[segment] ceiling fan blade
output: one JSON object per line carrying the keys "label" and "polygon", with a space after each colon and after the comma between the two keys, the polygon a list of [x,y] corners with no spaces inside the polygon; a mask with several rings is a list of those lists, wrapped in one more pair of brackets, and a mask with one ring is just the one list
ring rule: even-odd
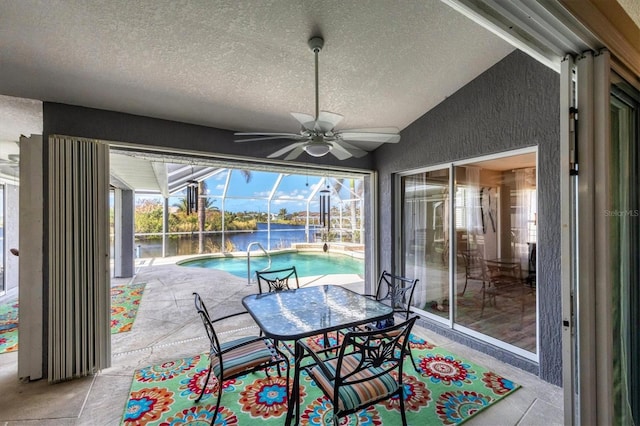
{"label": "ceiling fan blade", "polygon": [[333,147],[330,151],[331,154],[335,156],[338,160],[345,160],[352,157],[351,153],[337,142],[335,141],[331,143]]}
{"label": "ceiling fan blade", "polygon": [[290,136],[294,135],[295,136],[299,136],[299,134],[287,132],[288,133],[280,132],[237,132],[233,134],[235,135],[233,136]]}
{"label": "ceiling fan blade", "polygon": [[297,142],[299,143],[294,143],[287,146],[267,156],[267,158],[275,158],[280,156],[305,144],[307,142]]}
{"label": "ceiling fan blade", "polygon": [[285,156],[284,160],[291,160],[296,158],[304,151],[303,146],[297,146],[286,158]]}
{"label": "ceiling fan blade", "polygon": [[365,156],[368,152],[343,141],[333,141],[333,145],[335,149],[339,150],[343,150],[347,152],[351,156],[358,158]]}
{"label": "ceiling fan blade", "polygon": [[381,133],[367,132],[338,132],[339,136],[346,141],[374,142],[379,143],[398,143],[400,140],[400,135],[398,134]]}
{"label": "ceiling fan blade", "polygon": [[340,132],[343,133],[349,133],[353,132],[358,133],[378,133],[393,134],[397,134],[401,131],[396,127],[381,127],[377,128],[370,128],[348,129],[341,129]]}
{"label": "ceiling fan blade", "polygon": [[332,130],[344,117],[339,114],[326,111],[319,111],[318,118],[315,124],[315,129],[324,132],[328,132]]}
{"label": "ceiling fan blade", "polygon": [[304,128],[308,130],[313,130],[315,125],[315,121],[314,117],[308,114],[291,112],[291,114],[303,127]]}
{"label": "ceiling fan blade", "polygon": [[302,137],[299,135],[292,134],[291,136],[266,136],[254,138],[244,139],[235,140],[235,142],[249,142],[265,140],[273,140],[280,139],[278,140],[287,139],[300,140],[298,139]]}

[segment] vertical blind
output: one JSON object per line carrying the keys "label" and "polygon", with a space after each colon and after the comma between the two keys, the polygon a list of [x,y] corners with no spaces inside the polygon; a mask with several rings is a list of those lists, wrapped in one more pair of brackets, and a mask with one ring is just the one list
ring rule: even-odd
{"label": "vertical blind", "polygon": [[110,303],[108,249],[108,232],[109,150],[106,144],[88,140],[61,136],[50,136],[49,143],[48,177],[49,231],[48,262],[49,286],[48,319],[48,381],[53,382],[87,375],[110,366]]}

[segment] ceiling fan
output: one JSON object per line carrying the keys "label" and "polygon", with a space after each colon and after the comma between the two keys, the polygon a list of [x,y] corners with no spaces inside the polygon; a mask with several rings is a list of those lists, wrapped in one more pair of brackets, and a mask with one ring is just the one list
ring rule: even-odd
{"label": "ceiling fan", "polygon": [[284,160],[290,160],[297,158],[303,151],[314,157],[321,157],[330,152],[339,160],[343,160],[353,157],[361,157],[367,154],[367,151],[351,143],[397,143],[400,139],[397,127],[382,128],[335,130],[335,126],[343,119],[342,115],[326,111],[319,111],[318,58],[319,52],[323,49],[324,41],[321,37],[312,37],[307,44],[315,56],[315,117],[305,113],[290,113],[302,125],[300,133],[285,133],[245,132],[235,133],[235,136],[257,136],[252,138],[235,140],[238,142],[249,142],[265,140],[288,139],[294,140],[295,142],[267,156],[269,158],[276,158],[288,153]]}

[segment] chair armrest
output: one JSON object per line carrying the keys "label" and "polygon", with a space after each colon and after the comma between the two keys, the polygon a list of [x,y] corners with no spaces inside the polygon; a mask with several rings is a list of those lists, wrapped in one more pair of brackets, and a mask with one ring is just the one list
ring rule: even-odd
{"label": "chair armrest", "polygon": [[[319,366],[327,378],[334,381],[335,377],[334,374],[330,372],[328,368],[325,366],[324,361],[320,359],[319,355],[315,352],[305,343],[299,340],[295,342],[303,348],[303,352],[307,352],[314,360],[315,364]],[[310,367],[308,364],[305,368]]]}
{"label": "chair armrest", "polygon": [[224,320],[234,317],[247,314],[249,313],[246,311],[241,311],[243,312],[239,312],[232,314],[228,315],[218,318],[211,320],[212,323],[215,323]]}

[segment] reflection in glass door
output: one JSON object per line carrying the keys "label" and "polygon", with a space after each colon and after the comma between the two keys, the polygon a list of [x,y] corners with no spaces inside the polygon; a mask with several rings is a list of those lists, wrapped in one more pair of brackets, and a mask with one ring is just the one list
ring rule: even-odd
{"label": "reflection in glass door", "polygon": [[456,267],[455,290],[456,294],[455,323],[470,329],[535,354],[537,348],[536,331],[536,268],[537,240],[536,154],[532,152],[493,160],[481,161],[455,167]]}
{"label": "reflection in glass door", "polygon": [[413,305],[420,310],[427,310],[442,318],[449,318],[449,281],[448,277],[449,253],[449,168],[420,173],[401,177],[402,210],[402,234],[403,248],[402,252],[403,274],[408,277],[420,279],[414,294]]}
{"label": "reflection in glass door", "polygon": [[536,173],[537,155],[534,149],[487,159],[471,160],[462,165],[406,174],[400,177],[401,211],[401,250],[402,271],[405,276],[420,279],[414,297],[413,306],[436,320],[441,320],[464,332],[533,359],[537,351],[537,177]]}
{"label": "reflection in glass door", "polygon": [[614,85],[611,101],[611,127],[613,186],[612,202],[613,210],[606,212],[611,221],[612,272],[613,292],[612,296],[613,310],[613,379],[614,418],[615,424],[624,425],[640,424],[640,334],[637,329],[640,322],[640,266],[638,258],[640,251],[640,226],[638,222],[640,214],[640,198],[638,194],[640,154],[638,149],[640,117],[640,94],[622,81],[617,81]]}

